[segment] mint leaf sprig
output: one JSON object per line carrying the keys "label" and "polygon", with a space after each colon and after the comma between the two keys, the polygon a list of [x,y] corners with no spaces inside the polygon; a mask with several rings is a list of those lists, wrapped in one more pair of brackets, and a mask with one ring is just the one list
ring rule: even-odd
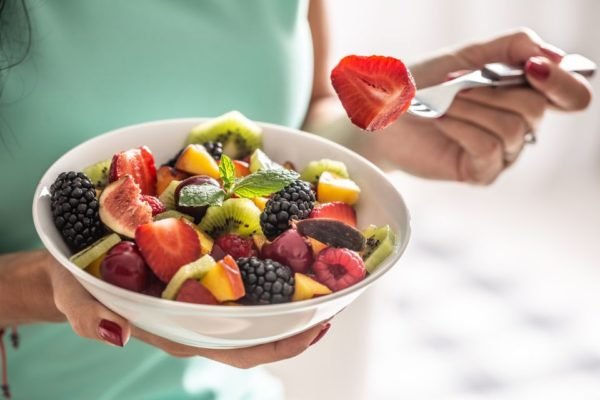
{"label": "mint leaf sprig", "polygon": [[223,182],[223,189],[210,184],[198,185],[190,185],[183,188],[180,193],[179,202],[180,206],[198,207],[215,205],[220,206],[227,199],[235,195],[241,198],[246,198],[251,199],[257,197],[270,195],[281,190],[299,178],[299,174],[293,170],[283,169],[276,169],[260,170],[244,177],[240,178],[235,178],[235,164],[228,156],[222,155],[219,167],[219,171],[220,177]]}

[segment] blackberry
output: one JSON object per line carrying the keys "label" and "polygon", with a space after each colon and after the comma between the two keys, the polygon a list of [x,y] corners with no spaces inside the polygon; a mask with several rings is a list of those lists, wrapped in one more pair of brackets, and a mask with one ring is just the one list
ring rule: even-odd
{"label": "blackberry", "polygon": [[275,194],[266,204],[265,208],[261,215],[260,219],[261,227],[265,236],[271,241],[280,234],[289,229],[289,221],[293,219],[300,220],[308,217],[313,208],[315,200],[314,192],[312,191],[309,183],[301,180],[297,180]]}
{"label": "blackberry", "polygon": [[99,217],[99,205],[94,186],[85,174],[71,171],[61,173],[50,188],[51,198],[51,209],[54,222],[68,246],[76,252],[90,245],[102,236],[104,229]]}
{"label": "blackberry", "polygon": [[239,258],[237,262],[245,286],[246,294],[243,300],[251,304],[272,304],[290,302],[294,291],[295,280],[293,271],[289,267],[279,263],[270,259],[262,260],[255,257]]}
{"label": "blackberry", "polygon": [[220,160],[223,153],[223,145],[221,142],[215,141],[210,141],[203,143],[203,145],[208,152],[216,161]]}

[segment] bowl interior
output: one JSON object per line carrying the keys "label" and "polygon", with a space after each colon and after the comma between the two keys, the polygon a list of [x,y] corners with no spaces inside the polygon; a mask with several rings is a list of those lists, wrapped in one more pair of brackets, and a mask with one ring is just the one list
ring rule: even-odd
{"label": "bowl interior", "polygon": [[60,172],[72,170],[79,170],[93,163],[110,158],[115,152],[145,145],[151,149],[158,165],[173,157],[181,148],[190,129],[205,119],[193,118],[158,121],[126,127],[96,137],[83,143],[66,153],[49,168],[40,181],[35,194],[33,205],[33,215],[36,229],[44,244],[57,260],[71,271],[79,279],[99,287],[121,298],[158,304],[162,307],[195,307],[204,311],[222,314],[280,312],[291,309],[325,302],[369,285],[390,269],[399,259],[407,245],[410,233],[409,215],[401,195],[386,177],[384,173],[366,159],[335,143],[312,134],[270,124],[260,123],[264,130],[264,152],[276,162],[290,161],[300,170],[310,161],[326,158],[342,161],[347,165],[350,175],[361,188],[361,198],[357,206],[358,221],[360,230],[370,224],[380,225],[389,224],[398,237],[394,252],[366,279],[351,287],[327,296],[301,302],[264,306],[224,307],[189,304],[158,299],[128,291],[106,283],[83,271],[69,261],[70,252],[60,236],[52,221],[49,202],[49,187]]}

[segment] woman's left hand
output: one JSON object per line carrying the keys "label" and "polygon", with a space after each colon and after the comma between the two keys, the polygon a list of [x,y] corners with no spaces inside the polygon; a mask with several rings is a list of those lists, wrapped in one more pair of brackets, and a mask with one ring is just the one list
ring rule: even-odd
{"label": "woman's left hand", "polygon": [[420,89],[442,82],[460,71],[479,69],[489,62],[501,62],[514,65],[524,64],[529,87],[493,88],[479,88],[459,93],[444,117],[434,120],[427,120],[408,115],[402,116],[395,125],[380,133],[375,134],[372,156],[381,155],[407,171],[428,178],[464,181],[479,184],[488,184],[494,181],[498,175],[515,161],[524,147],[526,135],[535,132],[546,110],[553,109],[572,111],[585,109],[591,101],[591,90],[585,78],[561,69],[559,64],[564,52],[546,44],[534,33],[528,30],[521,30],[487,42],[475,44],[431,59],[410,68]]}

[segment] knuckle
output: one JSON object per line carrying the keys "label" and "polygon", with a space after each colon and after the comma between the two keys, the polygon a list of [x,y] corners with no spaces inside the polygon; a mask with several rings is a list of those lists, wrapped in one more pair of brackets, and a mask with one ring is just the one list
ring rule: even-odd
{"label": "knuckle", "polygon": [[489,158],[489,159],[497,157],[497,156],[502,154],[503,149],[502,148],[502,144],[497,140],[493,140],[494,139],[487,141],[487,142],[483,147],[481,152],[478,156],[485,158]]}
{"label": "knuckle", "polygon": [[513,32],[512,36],[515,40],[524,41],[535,42],[534,38],[538,36],[537,35],[531,28],[524,26],[518,28]]}

